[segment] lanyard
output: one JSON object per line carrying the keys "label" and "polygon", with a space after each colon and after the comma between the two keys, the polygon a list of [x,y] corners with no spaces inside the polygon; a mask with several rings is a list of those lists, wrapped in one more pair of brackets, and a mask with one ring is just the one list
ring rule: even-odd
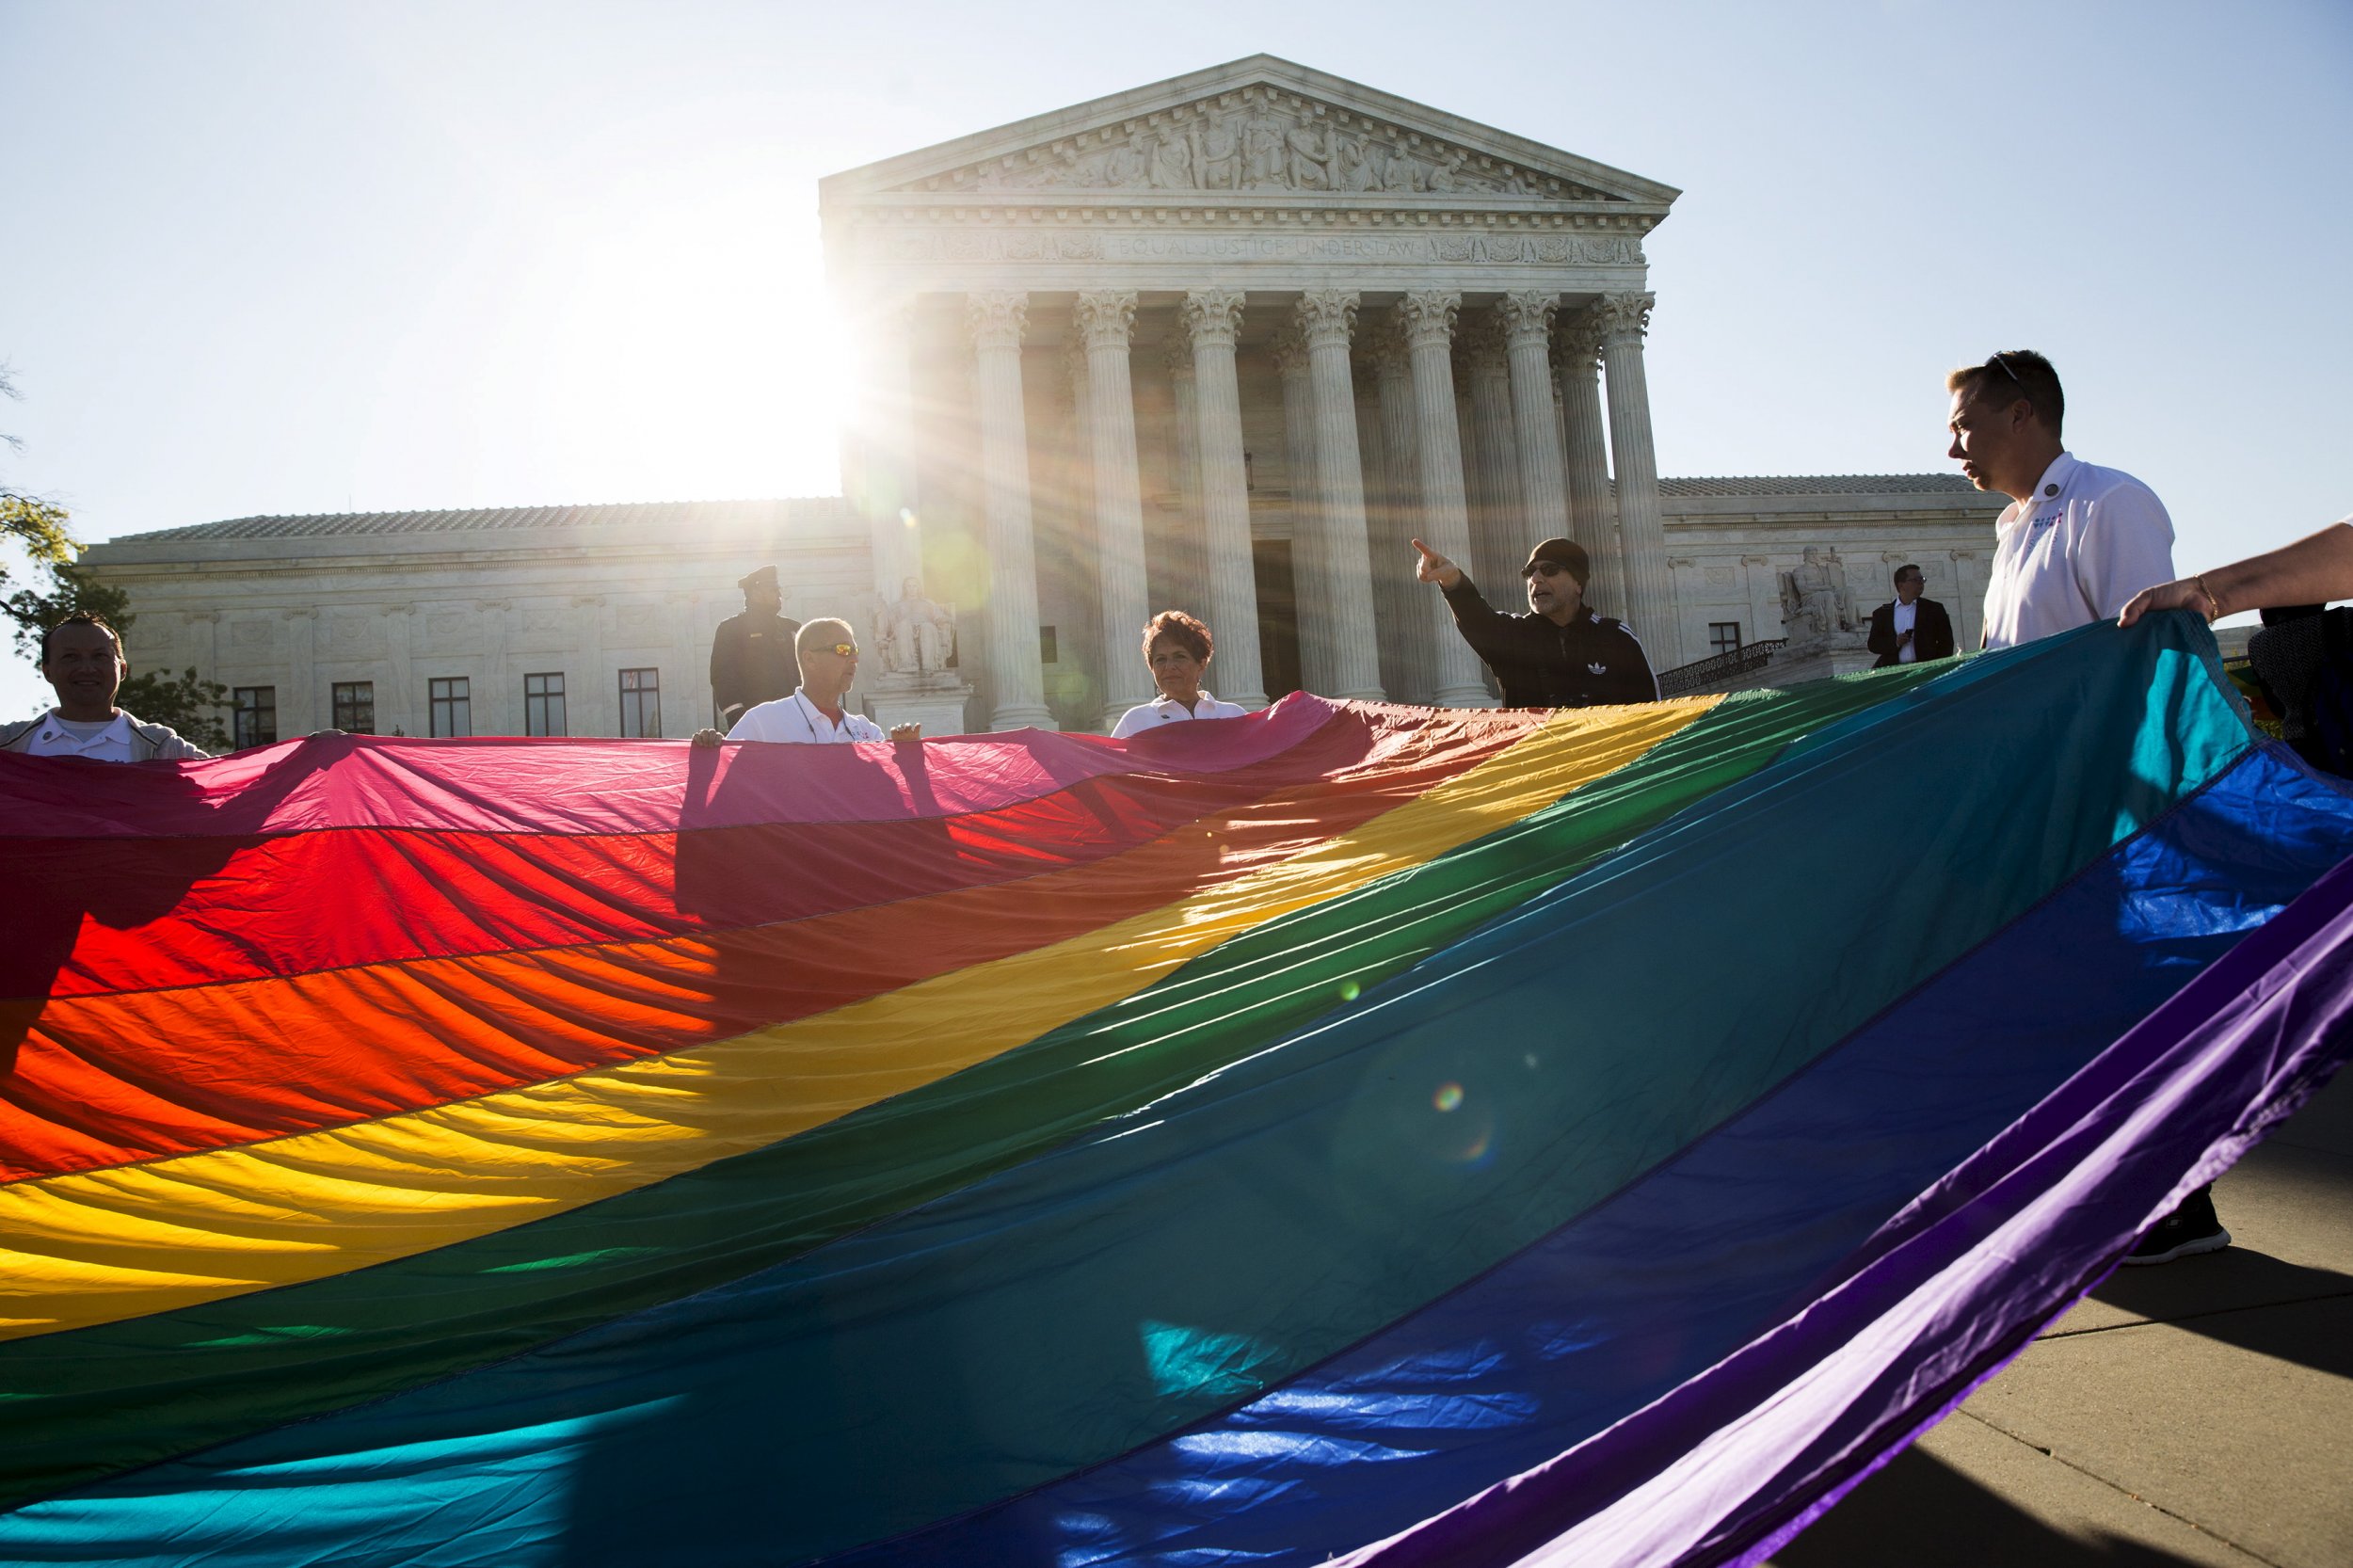
{"label": "lanyard", "polygon": [[824,744],[817,728],[818,713],[813,711],[814,705],[800,692],[796,691],[793,697],[803,719],[811,744]]}

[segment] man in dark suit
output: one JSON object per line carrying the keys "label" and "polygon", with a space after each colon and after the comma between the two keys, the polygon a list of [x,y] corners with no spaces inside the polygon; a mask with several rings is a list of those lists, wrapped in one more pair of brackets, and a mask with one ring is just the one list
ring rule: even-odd
{"label": "man in dark suit", "polygon": [[1877,656],[1874,668],[1946,658],[1955,652],[1956,643],[1949,616],[1940,602],[1921,597],[1925,580],[1918,565],[1905,564],[1895,569],[1894,582],[1897,599],[1873,611],[1866,648]]}
{"label": "man in dark suit", "polygon": [[721,623],[715,632],[709,665],[720,728],[730,727],[750,707],[789,696],[802,681],[794,646],[800,624],[780,615],[781,598],[776,567],[760,568],[738,581],[745,600],[745,611]]}

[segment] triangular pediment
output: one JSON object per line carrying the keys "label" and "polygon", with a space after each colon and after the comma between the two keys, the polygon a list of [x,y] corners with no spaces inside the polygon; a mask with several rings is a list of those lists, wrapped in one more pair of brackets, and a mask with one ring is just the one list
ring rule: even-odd
{"label": "triangular pediment", "polygon": [[1102,197],[1127,203],[1353,199],[1377,202],[1608,204],[1662,215],[1679,191],[1570,153],[1269,56],[1257,56],[901,155],[828,178],[820,187],[825,202],[932,198],[1017,202]]}

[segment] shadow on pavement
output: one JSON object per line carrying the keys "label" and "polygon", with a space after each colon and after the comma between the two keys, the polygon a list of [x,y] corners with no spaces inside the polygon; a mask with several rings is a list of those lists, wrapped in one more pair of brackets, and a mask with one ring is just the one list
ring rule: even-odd
{"label": "shadow on pavement", "polygon": [[2346,1335],[2341,1314],[2279,1313],[2267,1309],[2296,1304],[2335,1299],[2345,1303],[2346,1313],[2353,1314],[2353,1274],[2288,1263],[2235,1245],[2221,1253],[2145,1271],[2120,1271],[2092,1293],[2104,1304],[2230,1345],[2339,1377],[2353,1378],[2353,1336]]}
{"label": "shadow on pavement", "polygon": [[2097,1530],[2087,1539],[2057,1530],[1916,1447],[1906,1450],[1771,1559],[1769,1568],[1881,1568],[1899,1563],[1908,1568],[1984,1568],[1988,1564],[2033,1565],[2037,1568],[2192,1568],[2193,1560]]}
{"label": "shadow on pavement", "polygon": [[2343,1070],[2291,1119],[2273,1133],[2270,1141],[2283,1145],[2353,1156],[2353,1069]]}

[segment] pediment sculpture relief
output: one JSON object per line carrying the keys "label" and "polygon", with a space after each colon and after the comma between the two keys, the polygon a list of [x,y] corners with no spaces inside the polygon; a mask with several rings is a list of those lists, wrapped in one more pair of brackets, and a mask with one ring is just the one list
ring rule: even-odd
{"label": "pediment sculpture relief", "polygon": [[1399,126],[1297,98],[1248,90],[1002,156],[921,183],[924,189],[996,191],[1066,189],[1090,191],[1366,193],[1543,196],[1579,200],[1606,200],[1604,194],[1429,137]]}

